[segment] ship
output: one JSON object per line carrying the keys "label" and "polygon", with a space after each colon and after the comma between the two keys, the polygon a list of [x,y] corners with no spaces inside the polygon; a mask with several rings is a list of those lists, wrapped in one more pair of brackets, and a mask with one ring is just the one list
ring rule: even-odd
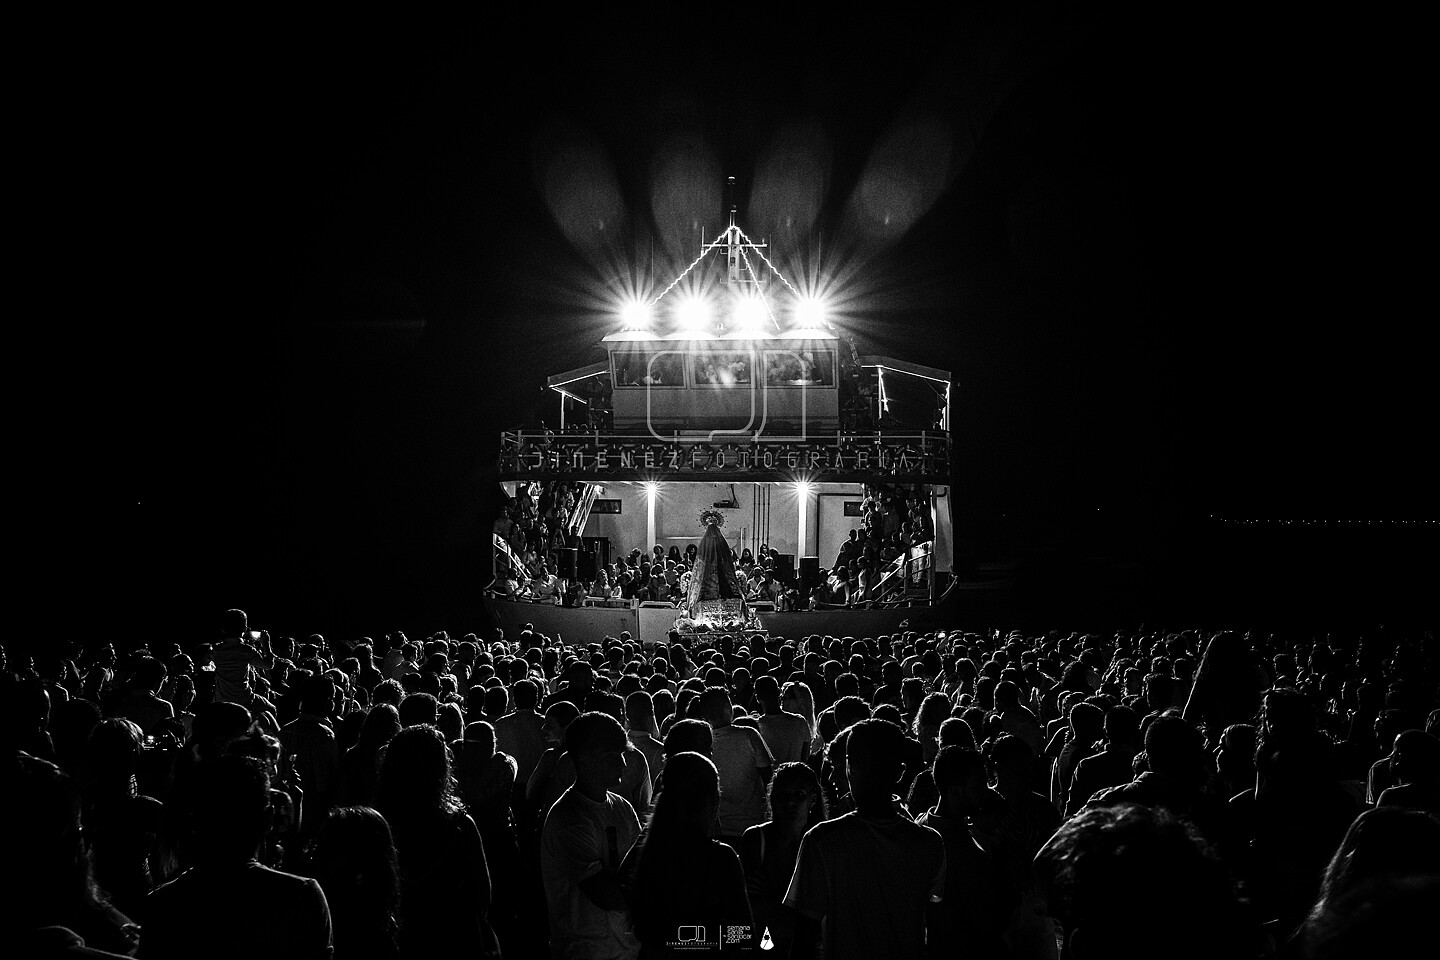
{"label": "ship", "polygon": [[[951,373],[909,360],[863,352],[817,303],[774,265],[765,240],[755,240],[738,225],[736,205],[729,202],[727,227],[699,248],[697,257],[657,294],[635,301],[600,343],[605,359],[549,375],[544,382],[558,408],[551,427],[502,432],[497,475],[506,503],[492,533],[493,565],[486,578],[485,603],[508,638],[526,629],[568,641],[627,635],[648,648],[680,638],[686,642],[725,636],[874,636],[939,627],[953,614]],[[684,578],[708,524],[721,529],[738,569],[742,599],[696,604]],[[652,572],[639,591],[640,567]]]}

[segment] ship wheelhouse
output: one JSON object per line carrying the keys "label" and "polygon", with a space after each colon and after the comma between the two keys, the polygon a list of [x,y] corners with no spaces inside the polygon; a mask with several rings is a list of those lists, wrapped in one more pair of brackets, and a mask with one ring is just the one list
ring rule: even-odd
{"label": "ship wheelhouse", "polygon": [[[617,635],[624,629],[647,644],[663,641],[679,619],[675,586],[634,588],[636,567],[679,557],[706,532],[698,517],[718,511],[725,517],[722,532],[737,558],[752,558],[770,570],[748,605],[760,619],[746,628],[795,636],[840,629],[823,622],[920,625],[943,591],[951,568],[950,373],[885,356],[863,355],[824,321],[782,327],[766,303],[767,323],[687,325],[661,331],[638,325],[603,337],[604,360],[546,378],[559,406],[558,427],[502,434],[498,473],[509,504],[493,535],[495,566],[487,594],[502,626]],[[731,265],[763,259],[733,222],[708,250],[722,251]],[[731,300],[753,303],[763,294],[736,283]],[[540,563],[556,583],[531,590]],[[623,589],[608,581],[617,570],[631,576]]]}

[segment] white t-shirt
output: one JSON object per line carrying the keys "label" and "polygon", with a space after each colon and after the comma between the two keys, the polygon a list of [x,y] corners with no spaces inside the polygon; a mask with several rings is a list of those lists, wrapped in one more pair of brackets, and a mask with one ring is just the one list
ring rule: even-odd
{"label": "white t-shirt", "polygon": [[644,730],[627,730],[627,737],[633,745],[645,755],[650,775],[652,791],[664,767],[665,758],[663,744],[659,739],[649,732]]}
{"label": "white t-shirt", "polygon": [[[562,960],[636,960],[641,946],[633,931],[628,911],[604,910],[593,903],[578,884],[608,867],[618,873],[623,859],[640,834],[639,822],[630,803],[614,792],[607,793],[605,802],[593,802],[572,786],[555,802],[544,822],[541,846],[541,872],[549,913],[552,957]],[[615,828],[615,850],[609,849],[608,828]]]}
{"label": "white t-shirt", "polygon": [[253,645],[237,638],[227,638],[214,647],[212,657],[215,667],[215,686],[214,697],[215,701],[245,702],[250,691],[250,677],[252,669],[269,668],[269,659]]}
{"label": "white t-shirt", "polygon": [[721,835],[738,837],[749,827],[765,821],[765,786],[760,771],[773,765],[772,755],[758,731],[748,726],[725,726],[714,731],[712,757],[718,771],[721,790],[719,821]]}
{"label": "white t-shirt", "polygon": [[802,839],[795,870],[783,902],[805,916],[822,922],[822,952],[826,960],[884,957],[900,960],[924,957],[926,905],[940,901],[944,892],[945,858],[943,839],[938,832],[898,816],[881,822],[850,813],[814,826]]}
{"label": "white t-shirt", "polygon": [[800,715],[783,711],[775,714],[766,713],[758,718],[757,722],[762,736],[775,764],[802,761],[809,749],[811,734],[808,722]]}

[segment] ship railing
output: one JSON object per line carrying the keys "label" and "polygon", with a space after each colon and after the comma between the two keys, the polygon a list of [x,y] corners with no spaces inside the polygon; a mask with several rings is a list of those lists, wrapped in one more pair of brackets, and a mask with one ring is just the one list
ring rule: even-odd
{"label": "ship railing", "polygon": [[[667,601],[640,601],[636,599],[587,597],[580,598],[578,606],[599,608],[622,609],[656,608],[663,609],[678,609],[678,604]],[[514,602],[564,606],[563,602],[558,604],[555,596],[539,597],[526,593],[508,595],[495,587],[493,582],[483,590],[489,596]]]}
{"label": "ship railing", "polygon": [[[869,603],[881,607],[905,605],[919,598],[909,590],[907,563],[910,559],[910,550],[908,549],[890,563],[876,585],[873,598]],[[933,540],[914,545],[921,550],[929,546],[933,549]]]}
{"label": "ship railing", "polygon": [[889,593],[903,588],[904,584],[905,555],[901,554],[892,561],[881,576],[875,587],[874,596],[875,600],[883,600]]}
{"label": "ship railing", "polygon": [[636,609],[636,603],[633,599],[585,597],[581,606],[620,609]]}

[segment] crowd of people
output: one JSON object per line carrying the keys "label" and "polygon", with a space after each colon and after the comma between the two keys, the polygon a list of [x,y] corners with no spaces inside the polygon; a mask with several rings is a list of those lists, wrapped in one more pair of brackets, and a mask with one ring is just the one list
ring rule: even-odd
{"label": "crowd of people", "polygon": [[[508,599],[555,603],[573,606],[589,603],[659,602],[680,605],[685,602],[696,559],[696,544],[690,543],[683,552],[676,544],[667,549],[658,543],[648,556],[637,549],[608,563],[597,563],[593,579],[577,577],[570,580],[557,575],[558,561],[525,551],[508,570],[503,570],[496,581],[495,593]],[[799,603],[798,583],[780,570],[780,554],[763,543],[755,553],[746,547],[733,555],[740,594],[749,602],[767,601],[775,604],[777,609],[796,609]]]}
{"label": "crowd of people", "polygon": [[909,548],[932,541],[935,534],[926,496],[920,489],[866,484],[861,505],[862,526],[851,530],[830,569],[821,571],[821,581],[808,598],[808,609],[840,606],[863,606],[881,599],[885,574],[895,569]]}
{"label": "crowd of people", "polygon": [[739,948],[801,958],[1007,958],[1013,960],[1155,957],[1333,958],[1407,955],[1433,938],[1429,911],[1440,893],[1440,650],[1432,633],[1285,636],[1267,633],[1129,630],[1111,634],[938,631],[869,637],[720,636],[688,648],[679,637],[647,650],[627,636],[556,640],[534,632],[337,638],[255,630],[244,612],[229,610],[191,646],[129,638],[6,640],[0,673],[14,818],[11,891],[1,900],[21,956],[471,957],[646,958]]}
{"label": "crowd of people", "polygon": [[[507,599],[570,605],[623,601],[684,603],[696,557],[696,543],[653,546],[648,553],[637,548],[596,565],[593,577],[562,577],[560,549],[584,547],[578,535],[565,536],[580,496],[577,484],[563,481],[543,482],[522,483],[496,520],[494,534],[509,546],[497,559],[493,593]],[[912,486],[866,484],[860,502],[860,524],[851,530],[830,567],[819,569],[816,584],[801,584],[793,567],[782,567],[780,552],[767,544],[731,550],[741,594],[748,602],[770,602],[779,610],[802,610],[868,606],[883,599],[885,577],[910,548],[934,540],[934,531],[925,494]],[[899,588],[896,575],[886,585]]]}

